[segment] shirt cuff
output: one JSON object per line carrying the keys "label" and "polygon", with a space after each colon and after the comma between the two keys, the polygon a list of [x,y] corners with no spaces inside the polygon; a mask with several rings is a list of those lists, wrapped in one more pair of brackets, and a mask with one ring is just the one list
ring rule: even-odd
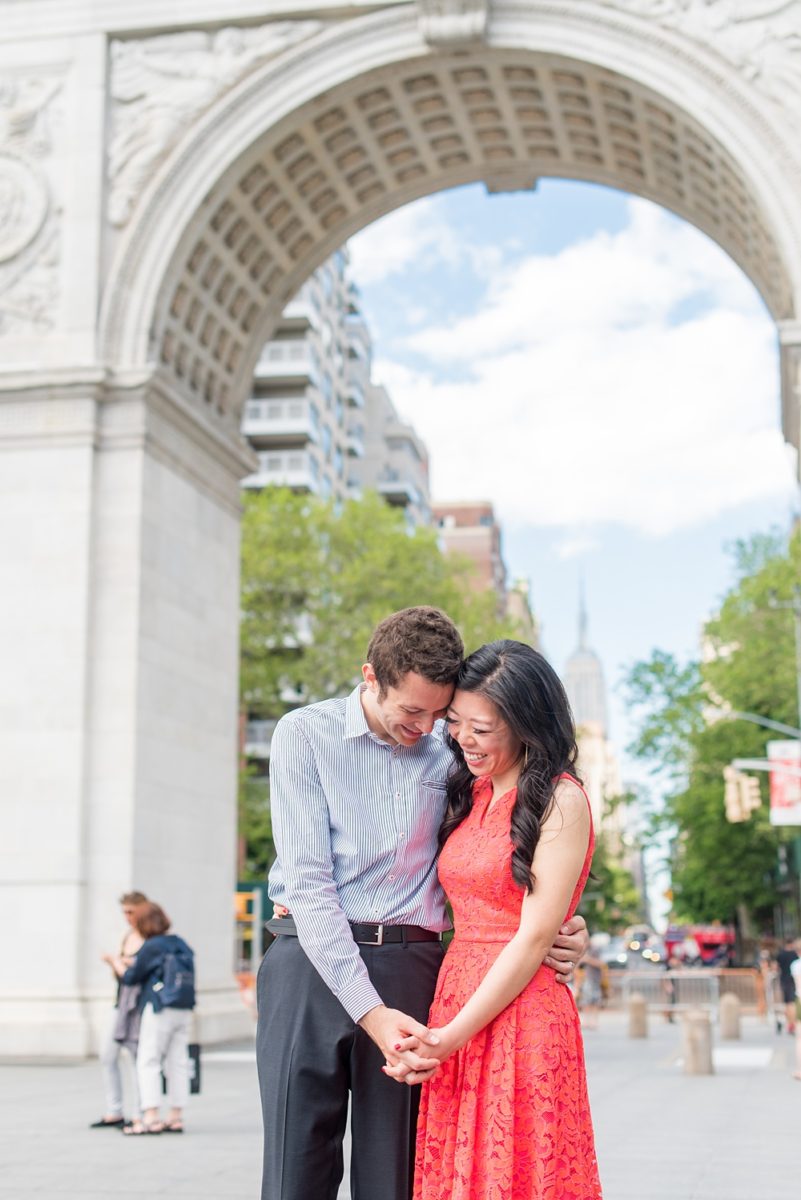
{"label": "shirt cuff", "polygon": [[355,1024],[368,1012],[375,1007],[383,1005],[384,1002],[368,979],[357,979],[336,996]]}

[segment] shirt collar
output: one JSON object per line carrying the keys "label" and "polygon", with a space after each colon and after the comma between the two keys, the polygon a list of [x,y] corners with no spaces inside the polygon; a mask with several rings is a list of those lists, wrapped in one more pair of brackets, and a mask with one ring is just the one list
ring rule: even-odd
{"label": "shirt collar", "polygon": [[361,693],[365,685],[360,682],[353,690],[347,698],[345,712],[345,726],[344,739],[359,737],[371,733],[361,703]]}

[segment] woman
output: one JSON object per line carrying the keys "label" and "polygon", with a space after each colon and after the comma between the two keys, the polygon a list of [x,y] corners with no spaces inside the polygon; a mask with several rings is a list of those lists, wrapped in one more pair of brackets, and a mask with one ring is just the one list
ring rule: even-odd
{"label": "woman", "polygon": [[[542,962],[562,922],[574,913],[589,873],[594,838],[588,800],[577,779],[575,733],[566,694],[543,656],[518,641],[497,641],[479,649],[464,662],[446,720],[457,763],[448,783],[448,811],[442,830],[439,875],[453,906],[456,932],[441,969],[428,1024],[442,1041],[424,1052],[442,1063],[423,1085],[417,1139],[414,1200],[599,1200],[601,1195],[588,1102],[579,1019],[572,995]],[[409,1083],[421,1077],[389,1065],[385,1072]],[[416,1048],[412,1037],[399,1045]]]}
{"label": "woman", "polygon": [[[141,1020],[137,1061],[137,1072],[142,1110],[142,1119],[125,1128],[122,1133],[130,1136],[183,1132],[183,1110],[188,1094],[188,1039],[192,1008],[195,1004],[193,952],[183,939],[169,932],[170,921],[163,909],[155,903],[147,903],[138,915],[136,926],[145,941],[135,960],[121,975],[123,985],[140,984],[142,989],[140,998]],[[160,1113],[162,1068],[166,1077],[169,1111],[165,1120],[161,1120]]]}
{"label": "woman", "polygon": [[107,1037],[100,1054],[100,1062],[103,1070],[106,1098],[106,1108],[102,1117],[91,1124],[89,1128],[123,1128],[127,1123],[123,1113],[123,1085],[120,1061],[122,1050],[126,1050],[134,1066],[132,1106],[135,1120],[139,1114],[139,1103],[135,1067],[138,1039],[138,1014],[129,1012],[129,1002],[136,1002],[135,990],[122,987],[121,977],[132,963],[143,942],[143,938],[136,928],[136,921],[143,905],[149,902],[143,892],[133,891],[124,894],[120,899],[123,915],[129,927],[124,935],[119,954],[104,953],[100,958],[110,965],[115,975],[116,991],[115,1005],[111,1017]]}

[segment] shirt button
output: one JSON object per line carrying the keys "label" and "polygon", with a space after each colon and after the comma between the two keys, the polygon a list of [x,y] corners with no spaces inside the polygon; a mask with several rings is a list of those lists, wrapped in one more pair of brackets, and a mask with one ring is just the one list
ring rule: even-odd
{"label": "shirt button", "polygon": [[389,881],[394,881],[395,877],[394,875],[389,875],[388,878]]}
{"label": "shirt button", "polygon": [[402,840],[405,838],[405,834],[401,832],[399,835],[399,839]]}
{"label": "shirt button", "polygon": [[395,798],[398,799],[402,798],[401,797],[400,791],[395,793]]}

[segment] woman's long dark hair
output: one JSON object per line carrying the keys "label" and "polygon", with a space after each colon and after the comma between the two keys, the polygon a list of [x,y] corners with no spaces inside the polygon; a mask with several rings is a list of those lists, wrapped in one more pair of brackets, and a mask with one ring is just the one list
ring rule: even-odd
{"label": "woman's long dark hair", "polygon": [[[577,748],[574,724],[567,695],[556,673],[543,656],[526,644],[504,638],[481,647],[463,661],[455,684],[456,689],[480,694],[490,701],[513,734],[522,743],[525,759],[517,785],[517,794],[511,817],[511,839],[513,846],[511,872],[516,884],[530,892],[533,888],[531,868],[543,821],[551,807],[557,778],[566,773],[578,780],[576,769]],[[439,835],[440,847],[466,817],[472,808],[475,777],[468,767],[458,743],[449,736],[448,740],[456,759],[447,783],[448,808]]]}

